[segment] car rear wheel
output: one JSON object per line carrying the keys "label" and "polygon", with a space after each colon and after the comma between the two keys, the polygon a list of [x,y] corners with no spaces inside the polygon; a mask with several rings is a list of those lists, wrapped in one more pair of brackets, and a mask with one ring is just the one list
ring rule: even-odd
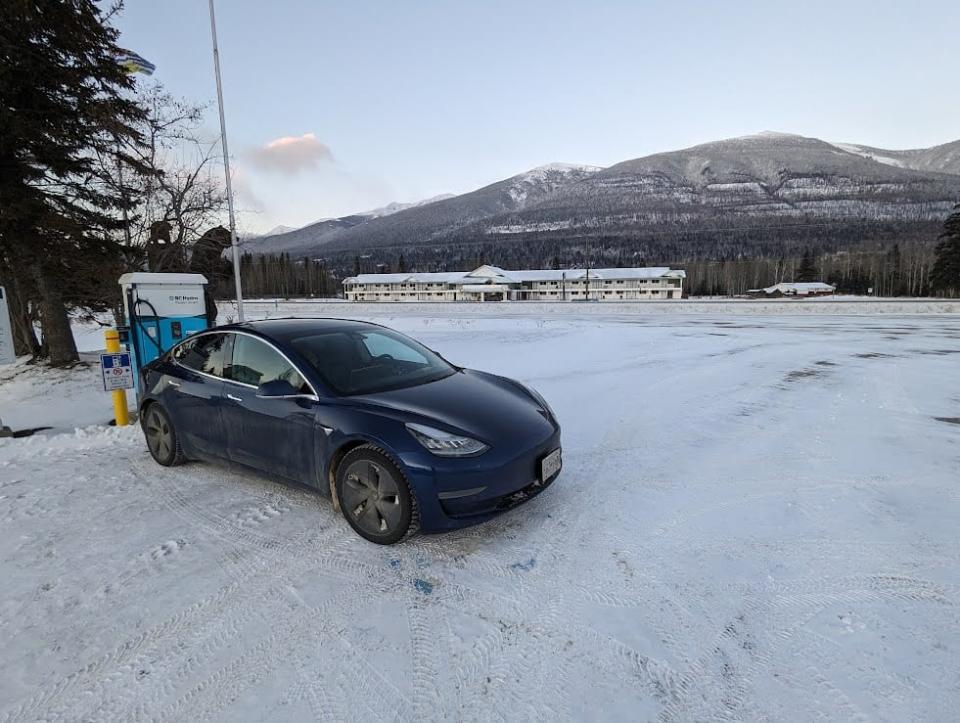
{"label": "car rear wheel", "polygon": [[345,455],[337,470],[337,494],[343,515],[354,530],[365,539],[378,544],[393,544],[413,535],[419,527],[419,518],[415,499],[401,469],[385,452],[372,445],[363,445],[352,450]]}
{"label": "car rear wheel", "polygon": [[174,426],[165,410],[157,403],[152,403],[144,412],[142,425],[146,438],[148,448],[155,461],[164,466],[172,466],[180,464],[185,460]]}

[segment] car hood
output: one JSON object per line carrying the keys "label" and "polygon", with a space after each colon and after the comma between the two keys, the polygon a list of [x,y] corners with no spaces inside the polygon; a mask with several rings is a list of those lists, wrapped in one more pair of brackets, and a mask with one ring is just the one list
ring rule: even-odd
{"label": "car hood", "polygon": [[455,428],[490,444],[495,444],[504,440],[522,441],[544,439],[554,432],[554,426],[543,414],[538,403],[513,382],[501,377],[473,370],[462,369],[447,377],[426,384],[354,397],[355,401],[374,407],[384,408],[418,417],[410,420],[426,424],[437,422]]}

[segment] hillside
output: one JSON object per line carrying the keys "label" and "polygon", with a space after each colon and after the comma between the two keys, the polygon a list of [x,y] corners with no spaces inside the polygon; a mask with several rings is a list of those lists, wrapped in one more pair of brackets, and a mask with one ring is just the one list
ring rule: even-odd
{"label": "hillside", "polygon": [[446,234],[454,234],[469,224],[533,205],[563,187],[577,182],[602,169],[597,167],[567,164],[550,164],[462,195],[445,197],[407,206],[392,213],[367,212],[341,218],[324,220],[289,233],[260,237],[248,245],[246,250],[256,253],[315,253],[328,244],[335,243],[335,248],[351,247],[354,242],[360,247],[390,244],[398,237],[442,238]]}
{"label": "hillside", "polygon": [[443,247],[484,246],[495,249],[507,244],[570,246],[593,240],[668,257],[680,255],[691,234],[714,237],[737,253],[751,253],[750,248],[785,241],[804,243],[830,235],[836,244],[852,243],[869,231],[919,228],[940,222],[960,197],[960,141],[922,150],[894,151],[827,142],[797,135],[766,132],[630,160],[605,168],[557,164],[541,167],[471,192],[379,217],[349,217],[322,222],[287,234],[260,239],[257,247],[263,251],[286,250],[337,257],[381,248],[385,251],[430,246],[434,257]]}
{"label": "hillside", "polygon": [[952,142],[924,149],[900,150],[890,150],[854,144],[835,144],[840,148],[849,152],[869,158],[885,164],[922,171],[956,174],[960,174],[960,141]]}

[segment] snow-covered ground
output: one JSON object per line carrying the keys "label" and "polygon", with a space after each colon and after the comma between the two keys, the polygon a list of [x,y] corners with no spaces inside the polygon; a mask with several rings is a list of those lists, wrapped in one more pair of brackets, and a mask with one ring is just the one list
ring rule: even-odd
{"label": "snow-covered ground", "polygon": [[[623,312],[607,305],[569,305],[546,313],[504,305],[360,307],[340,304],[335,315],[381,320],[426,342],[457,363],[514,376],[535,386],[551,401],[564,427],[564,472],[546,494],[494,521],[468,530],[381,549],[357,538],[321,495],[247,473],[198,463],[167,470],[151,462],[138,429],[91,428],[0,442],[0,720],[592,719],[950,720],[960,703],[960,316],[904,312],[899,315],[690,313]],[[21,365],[0,379],[0,417],[33,393],[31,424],[44,424],[43,398],[51,415],[63,415],[58,390],[74,388],[76,403],[111,408],[104,392],[83,390],[85,369],[63,374],[56,385]],[[251,315],[292,313],[282,305],[252,305]],[[296,305],[296,314],[335,313],[326,307]]]}

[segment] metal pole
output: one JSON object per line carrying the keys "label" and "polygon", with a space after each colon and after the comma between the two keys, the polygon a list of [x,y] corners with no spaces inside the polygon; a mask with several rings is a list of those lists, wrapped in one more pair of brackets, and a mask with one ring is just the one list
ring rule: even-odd
{"label": "metal pole", "polygon": [[[115,389],[111,391],[114,410],[114,414],[116,426],[127,426],[129,423],[129,418],[126,393],[126,389]],[[119,332],[115,329],[106,329],[105,334],[106,351],[109,353],[120,353],[121,351]]]}
{"label": "metal pole", "polygon": [[588,238],[587,245],[587,256],[585,288],[585,299],[589,301],[589,296],[590,290],[589,286],[590,282],[590,270],[592,251],[591,243]]}
{"label": "metal pole", "polygon": [[229,215],[229,222],[233,261],[236,300],[238,307],[238,321],[243,322],[244,316],[240,269],[240,256],[235,226],[235,218],[229,160],[228,144],[225,123],[223,96],[214,7],[214,0],[209,0],[209,8],[211,27],[213,52],[217,90],[222,144]]}

